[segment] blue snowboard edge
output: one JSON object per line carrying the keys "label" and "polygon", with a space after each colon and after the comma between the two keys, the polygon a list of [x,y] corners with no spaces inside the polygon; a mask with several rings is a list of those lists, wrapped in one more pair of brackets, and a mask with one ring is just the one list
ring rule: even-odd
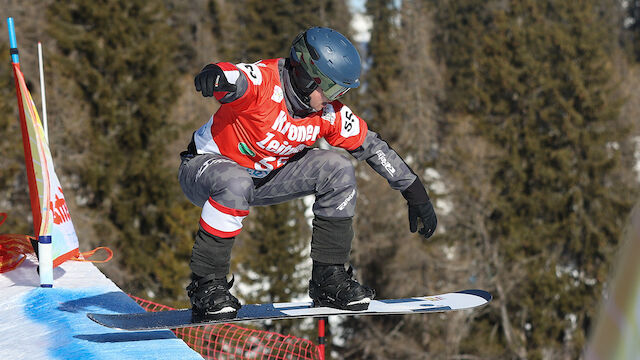
{"label": "blue snowboard edge", "polygon": [[477,289],[467,289],[469,290],[456,291],[456,293],[467,294],[478,296],[484,299],[488,302],[492,300],[492,295],[486,291]]}

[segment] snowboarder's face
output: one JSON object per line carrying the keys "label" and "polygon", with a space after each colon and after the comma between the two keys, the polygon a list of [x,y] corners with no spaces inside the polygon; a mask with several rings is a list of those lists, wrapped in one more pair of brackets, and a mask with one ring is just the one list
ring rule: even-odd
{"label": "snowboarder's face", "polygon": [[329,102],[329,100],[324,94],[321,88],[317,87],[309,96],[310,96],[310,106],[316,111],[321,111],[325,105]]}

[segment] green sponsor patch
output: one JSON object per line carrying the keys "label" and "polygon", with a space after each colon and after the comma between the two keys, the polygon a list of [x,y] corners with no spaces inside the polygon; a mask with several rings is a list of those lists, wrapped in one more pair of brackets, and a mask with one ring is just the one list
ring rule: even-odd
{"label": "green sponsor patch", "polygon": [[246,144],[242,142],[238,144],[238,148],[241,153],[252,157],[256,155],[254,151]]}

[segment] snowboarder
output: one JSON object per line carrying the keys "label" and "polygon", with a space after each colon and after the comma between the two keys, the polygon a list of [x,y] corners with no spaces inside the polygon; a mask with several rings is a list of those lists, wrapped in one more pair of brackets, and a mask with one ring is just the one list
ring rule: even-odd
{"label": "snowboarder", "polygon": [[275,204],[314,193],[311,250],[313,264],[309,292],[314,304],[348,310],[365,310],[376,294],[374,290],[357,282],[345,265],[349,260],[353,233],[352,225],[357,195],[355,172],[350,160],[333,151],[309,147],[322,137],[333,146],[345,149],[358,160],[364,160],[407,199],[410,231],[418,231],[418,218],[422,223],[421,234],[427,239],[435,232],[437,221],[434,210],[423,184],[397,153],[344,104],[337,100],[349,90],[360,86],[361,61],[357,50],[349,40],[337,31],[315,26],[299,34],[293,42],[288,58],[262,60],[252,64],[221,62],[206,65],[195,78],[195,90],[221,104],[216,113],[194,133],[186,151],[182,152],[179,179],[183,191],[190,201],[202,209],[190,263],[192,281],[187,289],[191,301],[194,318],[215,320],[235,318],[241,305],[229,291],[233,281],[227,281],[234,238],[242,230],[242,220],[249,215],[250,207]]}

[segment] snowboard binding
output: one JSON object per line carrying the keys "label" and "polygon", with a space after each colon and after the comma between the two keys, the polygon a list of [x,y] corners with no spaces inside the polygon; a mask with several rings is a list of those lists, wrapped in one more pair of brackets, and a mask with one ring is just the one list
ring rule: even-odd
{"label": "snowboard binding", "polygon": [[217,278],[212,274],[204,277],[200,277],[193,274],[192,281],[186,289],[192,305],[192,322],[199,322],[213,320],[232,319],[236,317],[241,305],[237,298],[232,295],[228,290],[232,287],[234,280],[234,276],[229,282],[224,278]]}
{"label": "snowboard binding", "polygon": [[347,270],[343,265],[325,265],[316,267],[315,264],[312,278],[309,283],[309,295],[313,301],[313,307],[325,306],[343,310],[360,311],[367,310],[371,301],[375,296],[374,290],[357,282],[353,277],[353,269],[350,265]]}

